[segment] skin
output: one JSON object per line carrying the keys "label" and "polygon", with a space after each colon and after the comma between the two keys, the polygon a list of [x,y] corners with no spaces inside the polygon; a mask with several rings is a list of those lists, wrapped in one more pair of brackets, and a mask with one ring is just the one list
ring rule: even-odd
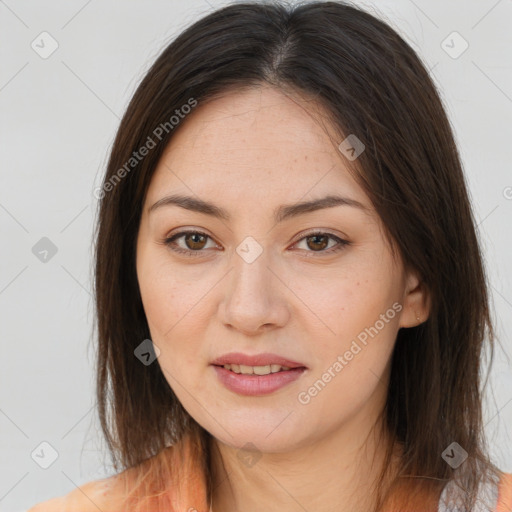
{"label": "skin", "polygon": [[[382,225],[369,200],[347,170],[347,163],[313,114],[310,101],[289,97],[268,85],[227,95],[200,105],[182,121],[160,161],[147,191],[137,242],[137,275],[152,339],[161,352],[157,360],[170,386],[191,416],[213,436],[213,466],[215,483],[213,510],[227,512],[368,510],[371,503],[370,488],[382,461],[387,432],[372,428],[386,401],[391,356],[398,329],[417,325],[428,317],[428,297],[416,274],[405,270],[400,260],[394,262],[384,237]],[[239,395],[223,387],[210,363],[218,356],[234,351],[252,354],[270,351],[306,365],[308,369],[300,378],[270,395],[253,397]],[[299,393],[307,391],[366,328],[371,326],[396,303],[402,307],[328,384],[305,405],[298,400]],[[369,211],[347,206],[337,206],[307,213],[276,224],[272,215],[277,206],[324,197],[334,192],[361,202]],[[164,196],[175,193],[197,196],[229,211],[231,220],[222,220],[171,204],[148,213],[148,208]],[[161,241],[187,227],[207,234],[209,239],[175,239],[175,246],[201,252],[191,257],[175,252]],[[244,261],[235,250],[250,235],[263,251],[251,264]],[[351,242],[336,252],[328,251],[338,243],[330,238],[317,240],[305,237],[314,229]],[[248,466],[236,454],[248,441],[255,446],[256,463]]]}

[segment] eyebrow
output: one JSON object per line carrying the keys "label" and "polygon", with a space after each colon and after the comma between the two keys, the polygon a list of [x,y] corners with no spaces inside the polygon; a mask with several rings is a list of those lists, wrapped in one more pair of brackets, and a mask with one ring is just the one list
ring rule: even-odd
{"label": "eyebrow", "polygon": [[[274,214],[274,218],[276,222],[281,222],[290,218],[318,210],[339,206],[351,206],[369,213],[370,209],[358,201],[350,198],[336,195],[329,195],[323,198],[292,204],[282,205],[275,209]],[[148,208],[148,214],[163,206],[174,205],[182,208],[211,216],[228,221],[231,219],[230,213],[226,210],[214,204],[195,197],[176,194],[161,198]]]}

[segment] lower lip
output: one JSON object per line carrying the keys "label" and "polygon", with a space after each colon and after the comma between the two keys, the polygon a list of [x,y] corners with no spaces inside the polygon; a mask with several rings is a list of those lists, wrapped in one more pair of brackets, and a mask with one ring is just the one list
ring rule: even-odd
{"label": "lower lip", "polygon": [[236,393],[249,396],[257,396],[269,394],[278,390],[290,383],[298,379],[304,372],[306,368],[299,368],[282,371],[265,375],[250,375],[238,374],[219,366],[213,366],[219,379],[224,385],[228,389]]}

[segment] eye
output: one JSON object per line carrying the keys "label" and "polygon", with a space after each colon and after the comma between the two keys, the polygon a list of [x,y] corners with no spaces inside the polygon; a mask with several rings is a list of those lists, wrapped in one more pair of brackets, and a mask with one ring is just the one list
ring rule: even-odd
{"label": "eye", "polygon": [[[170,247],[170,249],[176,252],[198,257],[204,248],[205,248],[207,239],[210,239],[209,235],[199,231],[194,231],[184,231],[177,233],[163,241],[164,244]],[[176,240],[183,238],[184,247],[177,244]]]}
{"label": "eye", "polygon": [[[179,253],[191,256],[200,256],[203,250],[207,248],[207,241],[212,238],[205,233],[199,231],[192,230],[188,231],[181,231],[161,241],[172,250]],[[307,234],[294,244],[296,246],[300,243],[305,242],[307,248],[306,252],[333,254],[351,243],[331,233],[318,231]],[[176,242],[183,238],[184,247]],[[329,246],[329,240],[336,242],[334,245]]]}
{"label": "eye", "polygon": [[[313,250],[306,250],[307,252],[331,254],[340,250],[351,243],[331,233],[326,232],[316,231],[308,234],[299,240],[295,245],[304,242],[306,247]],[[325,250],[329,243],[329,239],[336,242],[335,246],[331,245],[327,250]]]}

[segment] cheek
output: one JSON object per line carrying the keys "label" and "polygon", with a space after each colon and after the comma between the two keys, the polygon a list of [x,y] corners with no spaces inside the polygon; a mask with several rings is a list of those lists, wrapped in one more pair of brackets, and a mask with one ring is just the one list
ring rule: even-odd
{"label": "cheek", "polygon": [[158,249],[142,251],[138,263],[137,274],[142,301],[147,320],[153,335],[158,338],[161,343],[174,337],[174,332],[179,329],[179,326],[193,310],[194,306],[204,293],[202,285],[183,276],[179,269],[170,265],[168,260],[165,256],[165,251]]}
{"label": "cheek", "polygon": [[352,290],[338,286],[338,294],[331,296],[332,300],[323,319],[336,334],[328,333],[315,339],[316,368],[301,388],[299,403],[304,404],[305,420],[316,422],[318,430],[326,427],[323,423],[334,425],[346,419],[366,407],[379,407],[387,392],[386,373],[396,339],[398,314],[388,293],[377,294],[374,288],[362,283],[358,286],[356,281]]}
{"label": "cheek", "polygon": [[174,376],[181,382],[180,369],[185,367],[192,371],[194,345],[190,342],[194,337],[185,337],[183,330],[183,325],[187,318],[187,313],[190,309],[187,298],[187,289],[180,286],[169,272],[164,272],[156,265],[149,264],[144,267],[144,271],[139,273],[139,286],[143,305],[150,332],[151,339],[160,350],[158,362],[166,379],[174,390],[175,385],[170,377]]}
{"label": "cheek", "polygon": [[343,401],[344,406],[339,411],[348,410],[362,404],[375,392],[384,380],[384,375],[395,343],[401,306],[395,299],[399,296],[395,284],[395,276],[384,260],[379,266],[362,264],[358,267],[354,265],[350,271],[338,276],[322,288],[311,288],[312,292],[308,296],[309,304],[326,327],[321,330],[324,334],[315,337],[315,351],[317,363],[314,373],[308,381],[308,386],[318,382],[319,398],[312,398],[322,414],[329,414],[328,403]]}
{"label": "cheek", "polygon": [[159,349],[158,363],[166,380],[181,400],[187,400],[187,395],[180,396],[181,386],[188,390],[200,387],[203,381],[201,377],[207,362],[200,358],[203,348],[200,341],[204,339],[203,333],[206,323],[206,318],[213,313],[207,310],[208,302],[204,300],[206,292],[213,285],[204,280],[191,280],[189,276],[170,264],[168,260],[160,254],[148,251],[139,259],[138,276],[141,297],[152,340]]}
{"label": "cheek", "polygon": [[195,341],[201,338],[194,330],[198,324],[192,321],[194,310],[190,311],[186,298],[171,279],[158,279],[141,286],[141,291],[146,316],[152,340],[160,351],[157,362],[166,381],[182,403],[187,404],[188,390],[196,389],[200,381],[202,361],[197,357],[201,348]]}
{"label": "cheek", "polygon": [[[315,315],[323,325],[321,338],[329,345],[336,345],[336,349],[341,349],[346,343],[378,322],[377,330],[390,331],[389,327],[397,323],[397,312],[392,308],[398,295],[391,271],[373,269],[366,266],[354,267],[337,275],[331,275],[328,279],[311,282],[302,281],[302,285],[297,294],[305,298],[304,303]],[[387,321],[385,327],[380,320],[382,314]]]}

